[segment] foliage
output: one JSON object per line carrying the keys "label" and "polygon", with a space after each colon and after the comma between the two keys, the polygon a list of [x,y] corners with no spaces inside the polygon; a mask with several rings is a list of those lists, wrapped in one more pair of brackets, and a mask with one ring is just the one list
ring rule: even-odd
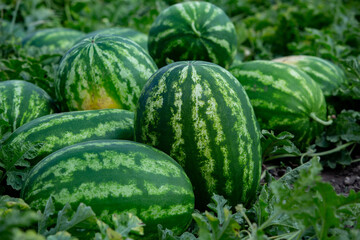
{"label": "foliage", "polygon": [[[330,1],[284,0],[208,0],[225,10],[234,23],[237,31],[239,61],[258,59],[272,59],[280,56],[304,54],[325,58],[335,63],[345,71],[347,80],[328,101],[333,122],[303,154],[293,145],[291,133],[285,132],[275,135],[272,131],[262,130],[263,163],[287,164],[291,160],[305,163],[294,169],[289,168],[286,174],[277,181],[265,172],[265,182],[259,190],[258,199],[251,208],[247,209],[240,205],[232,209],[223,197],[215,195],[208,211],[201,213],[196,211],[193,215],[194,220],[188,231],[177,237],[170,230],[159,227],[159,239],[167,240],[224,239],[360,239],[360,193],[350,192],[348,196],[336,195],[330,184],[322,182],[320,176],[321,166],[318,162],[318,156],[323,166],[334,168],[339,165],[348,165],[360,156],[360,31],[360,8],[357,0]],[[91,0],[62,1],[58,0],[5,0],[0,3],[0,80],[21,79],[37,84],[54,97],[54,82],[57,66],[62,54],[42,48],[31,48],[25,51],[21,44],[23,38],[39,29],[58,27],[72,28],[85,32],[116,26],[130,27],[145,33],[149,31],[151,24],[159,13],[168,6],[182,1],[178,0],[141,0],[137,1]],[[0,118],[1,134],[0,139],[0,193],[11,193],[12,196],[0,195],[0,233],[1,239],[105,239],[131,239],[143,234],[145,227],[136,216],[127,213],[112,216],[106,223],[100,220],[89,207],[81,204],[75,210],[68,204],[59,209],[50,197],[46,208],[42,213],[33,211],[22,199],[16,198],[29,169],[29,164],[26,160],[36,156],[37,145],[24,145],[15,156],[9,156],[8,151],[1,147],[1,143],[10,133],[5,134],[8,123]]]}

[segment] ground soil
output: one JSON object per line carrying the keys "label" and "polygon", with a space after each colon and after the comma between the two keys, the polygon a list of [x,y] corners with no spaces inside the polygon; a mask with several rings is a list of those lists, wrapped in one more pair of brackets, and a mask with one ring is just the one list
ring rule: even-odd
{"label": "ground soil", "polygon": [[[355,162],[348,166],[340,166],[334,169],[328,168],[323,168],[321,176],[322,174],[323,181],[331,183],[337,193],[347,195],[352,188],[356,192],[360,192],[360,162]],[[281,177],[285,172],[285,168],[277,168],[269,170],[269,173],[276,178]]]}

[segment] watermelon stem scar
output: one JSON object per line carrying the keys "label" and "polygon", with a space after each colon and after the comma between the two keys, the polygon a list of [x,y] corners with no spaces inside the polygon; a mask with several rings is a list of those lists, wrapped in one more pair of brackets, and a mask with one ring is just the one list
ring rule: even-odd
{"label": "watermelon stem scar", "polygon": [[317,122],[323,125],[328,126],[332,124],[333,122],[333,120],[329,119],[331,120],[325,121],[316,116],[317,115],[313,112],[311,112],[310,115],[311,118]]}

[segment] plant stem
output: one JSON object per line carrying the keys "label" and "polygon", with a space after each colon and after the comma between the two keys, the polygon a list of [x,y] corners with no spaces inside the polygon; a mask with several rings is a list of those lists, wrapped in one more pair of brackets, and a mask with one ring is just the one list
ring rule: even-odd
{"label": "plant stem", "polygon": [[303,155],[312,157],[317,156],[322,156],[337,152],[355,143],[356,142],[349,142],[344,144],[343,144],[333,149],[327,151],[316,153],[308,153],[308,154],[306,153]]}
{"label": "plant stem", "polygon": [[276,159],[282,158],[293,157],[299,157],[298,155],[288,154],[280,154],[282,155],[278,155],[270,157],[263,162],[265,162],[270,161]]}
{"label": "plant stem", "polygon": [[313,111],[311,114],[310,112],[310,117],[317,122],[323,125],[328,126],[332,124],[333,122],[333,120],[331,120],[325,121],[316,116],[316,115]]}

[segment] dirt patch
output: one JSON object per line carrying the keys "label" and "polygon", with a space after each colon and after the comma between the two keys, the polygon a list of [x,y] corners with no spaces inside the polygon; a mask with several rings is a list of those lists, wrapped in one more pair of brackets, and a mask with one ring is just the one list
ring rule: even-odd
{"label": "dirt patch", "polygon": [[[356,192],[360,192],[360,162],[355,162],[348,166],[340,166],[334,169],[328,168],[324,168],[321,174],[323,181],[328,182],[334,187],[336,193],[341,194],[347,195],[352,188]],[[276,168],[274,169],[268,170],[273,177],[277,179],[284,175],[286,172],[286,168]],[[296,166],[291,166],[294,167]]]}

